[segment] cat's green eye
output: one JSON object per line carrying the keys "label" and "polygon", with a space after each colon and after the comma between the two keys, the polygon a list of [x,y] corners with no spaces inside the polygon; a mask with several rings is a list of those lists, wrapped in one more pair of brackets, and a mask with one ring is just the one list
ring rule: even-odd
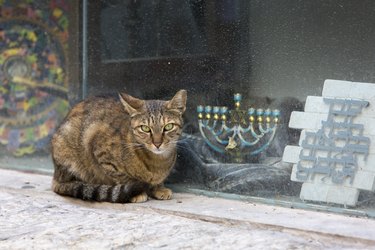
{"label": "cat's green eye", "polygon": [[172,123],[170,123],[164,126],[164,131],[169,131],[173,129],[174,128],[174,124]]}
{"label": "cat's green eye", "polygon": [[149,133],[151,130],[151,128],[145,125],[141,125],[141,130],[144,132]]}

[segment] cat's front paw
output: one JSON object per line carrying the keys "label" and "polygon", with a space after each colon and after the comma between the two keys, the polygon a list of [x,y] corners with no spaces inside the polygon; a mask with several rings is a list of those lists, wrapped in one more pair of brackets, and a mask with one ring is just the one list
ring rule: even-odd
{"label": "cat's front paw", "polygon": [[140,194],[131,198],[130,201],[132,203],[139,203],[146,202],[148,200],[148,196],[146,192],[144,192]]}
{"label": "cat's front paw", "polygon": [[160,187],[153,190],[152,195],[153,197],[159,200],[170,200],[172,197],[172,191],[169,189],[164,187]]}

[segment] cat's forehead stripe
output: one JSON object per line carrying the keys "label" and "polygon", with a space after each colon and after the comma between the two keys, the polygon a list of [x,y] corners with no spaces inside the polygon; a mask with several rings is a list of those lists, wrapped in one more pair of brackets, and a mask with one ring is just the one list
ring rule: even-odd
{"label": "cat's forehead stripe", "polygon": [[151,124],[162,123],[163,121],[163,115],[159,113],[160,114],[149,114],[149,123]]}
{"label": "cat's forehead stripe", "polygon": [[147,101],[146,104],[146,108],[149,113],[162,113],[163,109],[163,107],[164,101]]}

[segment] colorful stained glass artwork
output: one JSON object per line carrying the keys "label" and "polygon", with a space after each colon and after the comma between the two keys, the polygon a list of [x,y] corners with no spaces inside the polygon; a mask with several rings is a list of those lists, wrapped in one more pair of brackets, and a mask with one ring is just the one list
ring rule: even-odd
{"label": "colorful stained glass artwork", "polygon": [[67,62],[66,52],[68,48],[67,44],[69,19],[67,17],[68,5],[64,0],[12,1],[2,0],[0,4],[0,143],[6,150],[14,155],[19,156],[45,150],[48,146],[49,139],[60,121],[65,115],[68,109],[68,102],[65,96],[58,95],[54,90],[67,91],[67,72],[66,68]]}

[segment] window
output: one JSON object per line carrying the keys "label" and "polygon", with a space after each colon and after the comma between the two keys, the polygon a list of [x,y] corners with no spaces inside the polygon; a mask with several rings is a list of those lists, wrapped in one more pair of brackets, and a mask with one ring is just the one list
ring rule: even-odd
{"label": "window", "polygon": [[[188,89],[188,105],[177,165],[168,182],[176,188],[198,192],[219,192],[233,197],[255,199],[287,206],[318,207],[322,210],[348,212],[345,206],[300,199],[302,182],[291,180],[293,165],[282,160],[286,145],[296,146],[300,143],[301,129],[288,127],[292,111],[303,112],[308,96],[321,97],[325,80],[330,79],[358,82],[375,82],[373,54],[375,35],[372,26],[375,20],[373,2],[306,0],[308,1],[240,0],[231,1],[177,0],[128,1],[102,0],[55,6],[3,4],[1,11],[10,14],[0,23],[3,50],[0,60],[1,68],[0,110],[2,155],[1,166],[40,170],[42,165],[47,173],[53,170],[48,154],[48,138],[68,109],[68,103],[74,104],[84,96],[123,91],[140,98],[169,98],[179,89]],[[362,190],[352,195],[359,195],[355,210],[370,216],[374,215],[374,192]],[[222,127],[223,115],[227,117],[226,125],[228,130]],[[49,13],[48,18],[41,18],[44,12]],[[47,65],[43,72],[40,65]],[[373,152],[368,151],[370,161]],[[254,127],[249,126],[254,118]],[[12,82],[17,75],[19,81]],[[27,119],[26,124],[19,122]]]}

